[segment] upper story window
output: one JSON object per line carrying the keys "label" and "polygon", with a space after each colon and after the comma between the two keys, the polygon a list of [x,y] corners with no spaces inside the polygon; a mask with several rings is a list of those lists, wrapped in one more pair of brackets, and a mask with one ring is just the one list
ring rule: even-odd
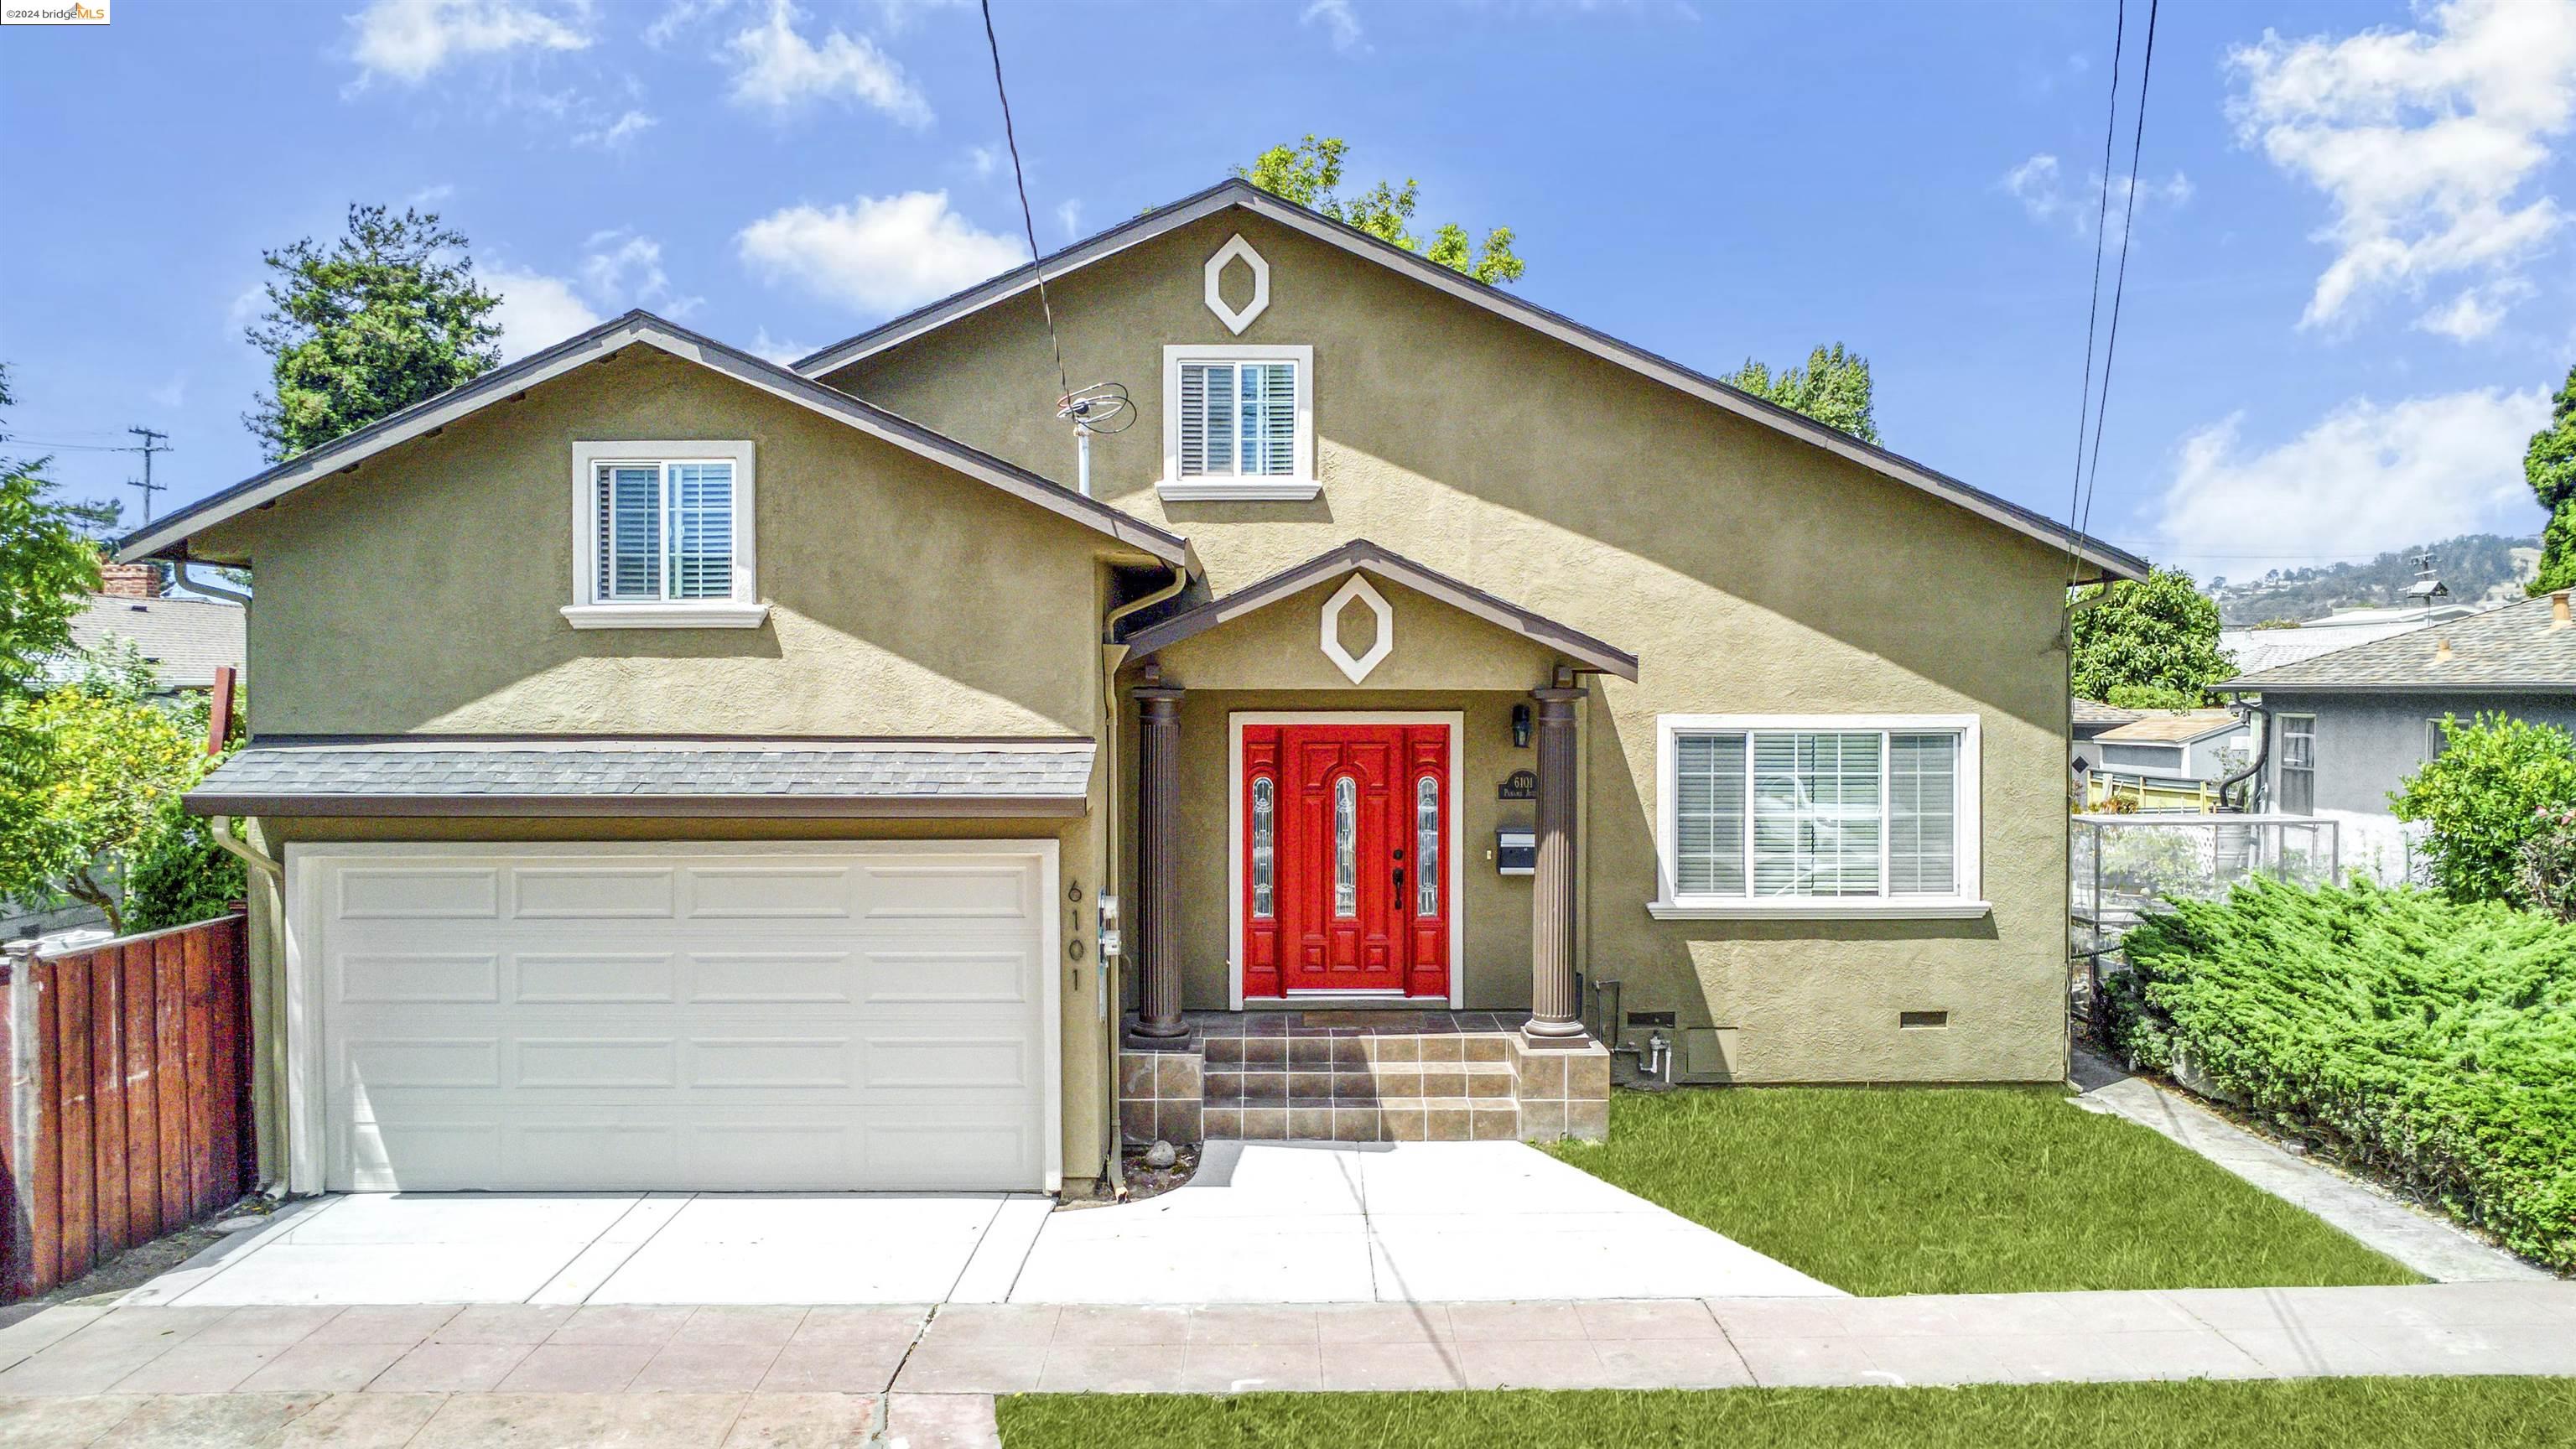
{"label": "upper story window", "polygon": [[1307,346],[1166,346],[1163,389],[1164,473],[1158,491],[1167,499],[1305,500],[1316,495],[1313,433],[1313,349]]}
{"label": "upper story window", "polygon": [[1660,884],[1649,910],[1660,918],[1850,915],[1956,917],[1984,915],[1978,872],[1978,726],[1973,716],[1732,717],[1667,715],[1660,718]]}
{"label": "upper story window", "polygon": [[572,604],[561,610],[574,627],[756,627],[767,614],[756,587],[753,530],[754,447],[750,441],[661,440],[575,443],[575,577]]}

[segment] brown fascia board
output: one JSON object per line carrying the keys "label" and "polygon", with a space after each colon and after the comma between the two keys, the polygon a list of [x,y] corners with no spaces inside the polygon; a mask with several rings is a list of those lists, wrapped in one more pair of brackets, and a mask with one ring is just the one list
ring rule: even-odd
{"label": "brown fascia board", "polygon": [[1058,276],[1232,207],[1240,208],[1380,263],[1560,341],[1818,446],[2051,546],[2067,549],[2098,572],[2075,582],[2144,578],[2149,562],[2043,514],[1743,391],[1723,381],[1423,257],[1395,244],[1231,178],[868,330],[798,360],[792,370],[807,377],[824,375],[1031,288],[1039,278]]}
{"label": "brown fascia board", "polygon": [[638,309],[315,448],[129,532],[116,543],[118,561],[184,557],[192,534],[471,415],[486,406],[639,344],[649,345],[854,427],[1036,504],[1176,568],[1196,569],[1196,559],[1186,539],[897,414]]}
{"label": "brown fascia board", "polygon": [[1633,682],[1637,679],[1637,657],[1601,640],[1398,555],[1367,539],[1358,539],[1240,589],[1135,631],[1122,640],[1136,657],[1146,655],[1280,601],[1317,584],[1353,572],[1367,571],[1571,656],[1595,669]]}
{"label": "brown fascia board", "polygon": [[267,817],[421,818],[820,819],[907,818],[911,819],[1078,818],[1089,812],[1084,796],[1004,797],[934,797],[643,796],[625,795],[557,796],[456,795],[450,796],[274,796],[222,795],[199,791],[182,797],[189,814]]}
{"label": "brown fascia board", "polygon": [[2492,681],[2321,682],[2265,681],[2258,678],[2241,678],[2210,686],[2213,691],[2286,695],[2395,693],[2400,694],[2441,693],[2491,694],[2576,694],[2576,680]]}

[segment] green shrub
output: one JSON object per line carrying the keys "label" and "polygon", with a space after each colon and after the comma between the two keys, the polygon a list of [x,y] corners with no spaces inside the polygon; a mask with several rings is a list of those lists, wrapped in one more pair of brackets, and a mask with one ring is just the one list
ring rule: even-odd
{"label": "green shrub", "polygon": [[246,894],[246,875],[243,861],[215,843],[204,819],[187,814],[174,794],[161,804],[148,834],[134,851],[125,882],[124,929],[133,932],[151,931],[217,917]]}
{"label": "green shrub", "polygon": [[2222,901],[2183,901],[2139,924],[2125,940],[2131,971],[2113,982],[2114,1040],[2145,1066],[2168,1071],[2183,1063],[2258,1112],[2297,1118],[2352,1160],[2492,1231],[2515,1250],[2564,1271],[2576,1269],[2576,926],[2490,902],[2458,903],[2428,892],[2354,884],[2311,891],[2259,880]]}
{"label": "green shrub", "polygon": [[2400,820],[2424,822],[2433,881],[2456,899],[2531,902],[2518,890],[2517,875],[2525,845],[2548,828],[2540,812],[2576,806],[2576,740],[2558,728],[2496,714],[2479,716],[2468,726],[2445,716],[2445,751],[2425,763],[2389,796],[2393,812]]}

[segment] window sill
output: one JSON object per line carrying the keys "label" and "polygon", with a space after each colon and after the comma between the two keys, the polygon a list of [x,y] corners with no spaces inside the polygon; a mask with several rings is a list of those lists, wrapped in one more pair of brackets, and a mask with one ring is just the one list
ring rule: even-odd
{"label": "window sill", "polygon": [[1928,897],[1889,899],[1788,898],[1784,899],[1673,902],[1660,900],[1647,903],[1648,913],[1657,920],[1844,920],[1957,920],[1982,918],[1991,913],[1990,903],[1980,900]]}
{"label": "window sill", "polygon": [[766,603],[724,600],[654,604],[601,604],[565,606],[559,611],[574,629],[678,629],[701,628],[745,629],[761,627],[769,612]]}
{"label": "window sill", "polygon": [[1155,484],[1158,496],[1165,501],[1310,501],[1320,494],[1320,483],[1313,479],[1287,478],[1262,478],[1254,481],[1197,479],[1165,480]]}

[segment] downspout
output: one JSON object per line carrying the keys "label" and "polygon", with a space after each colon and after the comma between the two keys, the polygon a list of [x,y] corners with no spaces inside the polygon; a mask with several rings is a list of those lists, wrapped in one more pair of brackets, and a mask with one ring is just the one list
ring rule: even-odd
{"label": "downspout", "polygon": [[[2072,706],[2073,625],[2075,616],[2109,598],[2112,580],[2102,576],[2092,594],[2077,596],[2066,606],[2060,639],[2064,650],[2065,670],[2060,694],[2070,702],[2063,748],[2060,754],[2061,770],[2071,769],[2074,745]],[[2085,787],[2061,821],[2061,859],[2067,862],[2062,896],[2063,926],[2061,933],[2070,940],[2075,910],[2072,841],[2072,813],[2089,806],[2089,787]],[[2061,1066],[2064,1079],[2073,1082],[2077,1043],[2070,988],[2061,1042]]]}
{"label": "downspout", "polygon": [[233,831],[230,817],[218,813],[208,817],[210,835],[217,845],[240,858],[251,867],[282,885],[283,869],[279,861],[239,838]]}
{"label": "downspout", "polygon": [[[2259,792],[2259,778],[2267,762],[2270,730],[2267,707],[2259,703],[2248,704],[2240,694],[2234,703],[2256,727],[2257,748],[2250,764],[2244,769],[2224,777],[2219,784],[2220,805],[2225,808],[2230,790],[2240,782],[2257,781],[2248,791],[2248,805],[2252,804],[2252,797]],[[2245,813],[2253,813],[2250,808]]]}
{"label": "downspout", "polygon": [[182,559],[173,562],[173,567],[179,582],[191,591],[246,608],[253,602],[252,597],[226,582],[205,579],[191,572],[193,561]]}
{"label": "downspout", "polygon": [[[1107,794],[1110,817],[1106,834],[1105,869],[1099,893],[1118,890],[1120,879],[1122,825],[1119,783],[1123,765],[1122,723],[1123,707],[1116,694],[1116,676],[1130,652],[1125,645],[1113,642],[1119,620],[1178,595],[1192,577],[1187,569],[1175,567],[1170,584],[1110,611],[1103,619],[1102,677],[1106,758],[1112,781]],[[1104,1176],[1115,1199],[1123,1202],[1129,1195],[1123,1176],[1123,1154],[1120,1148],[1119,1090],[1123,984],[1120,973],[1125,957],[1098,956],[1105,1050],[1103,1136]],[[1127,933],[1122,915],[1122,937]]]}

